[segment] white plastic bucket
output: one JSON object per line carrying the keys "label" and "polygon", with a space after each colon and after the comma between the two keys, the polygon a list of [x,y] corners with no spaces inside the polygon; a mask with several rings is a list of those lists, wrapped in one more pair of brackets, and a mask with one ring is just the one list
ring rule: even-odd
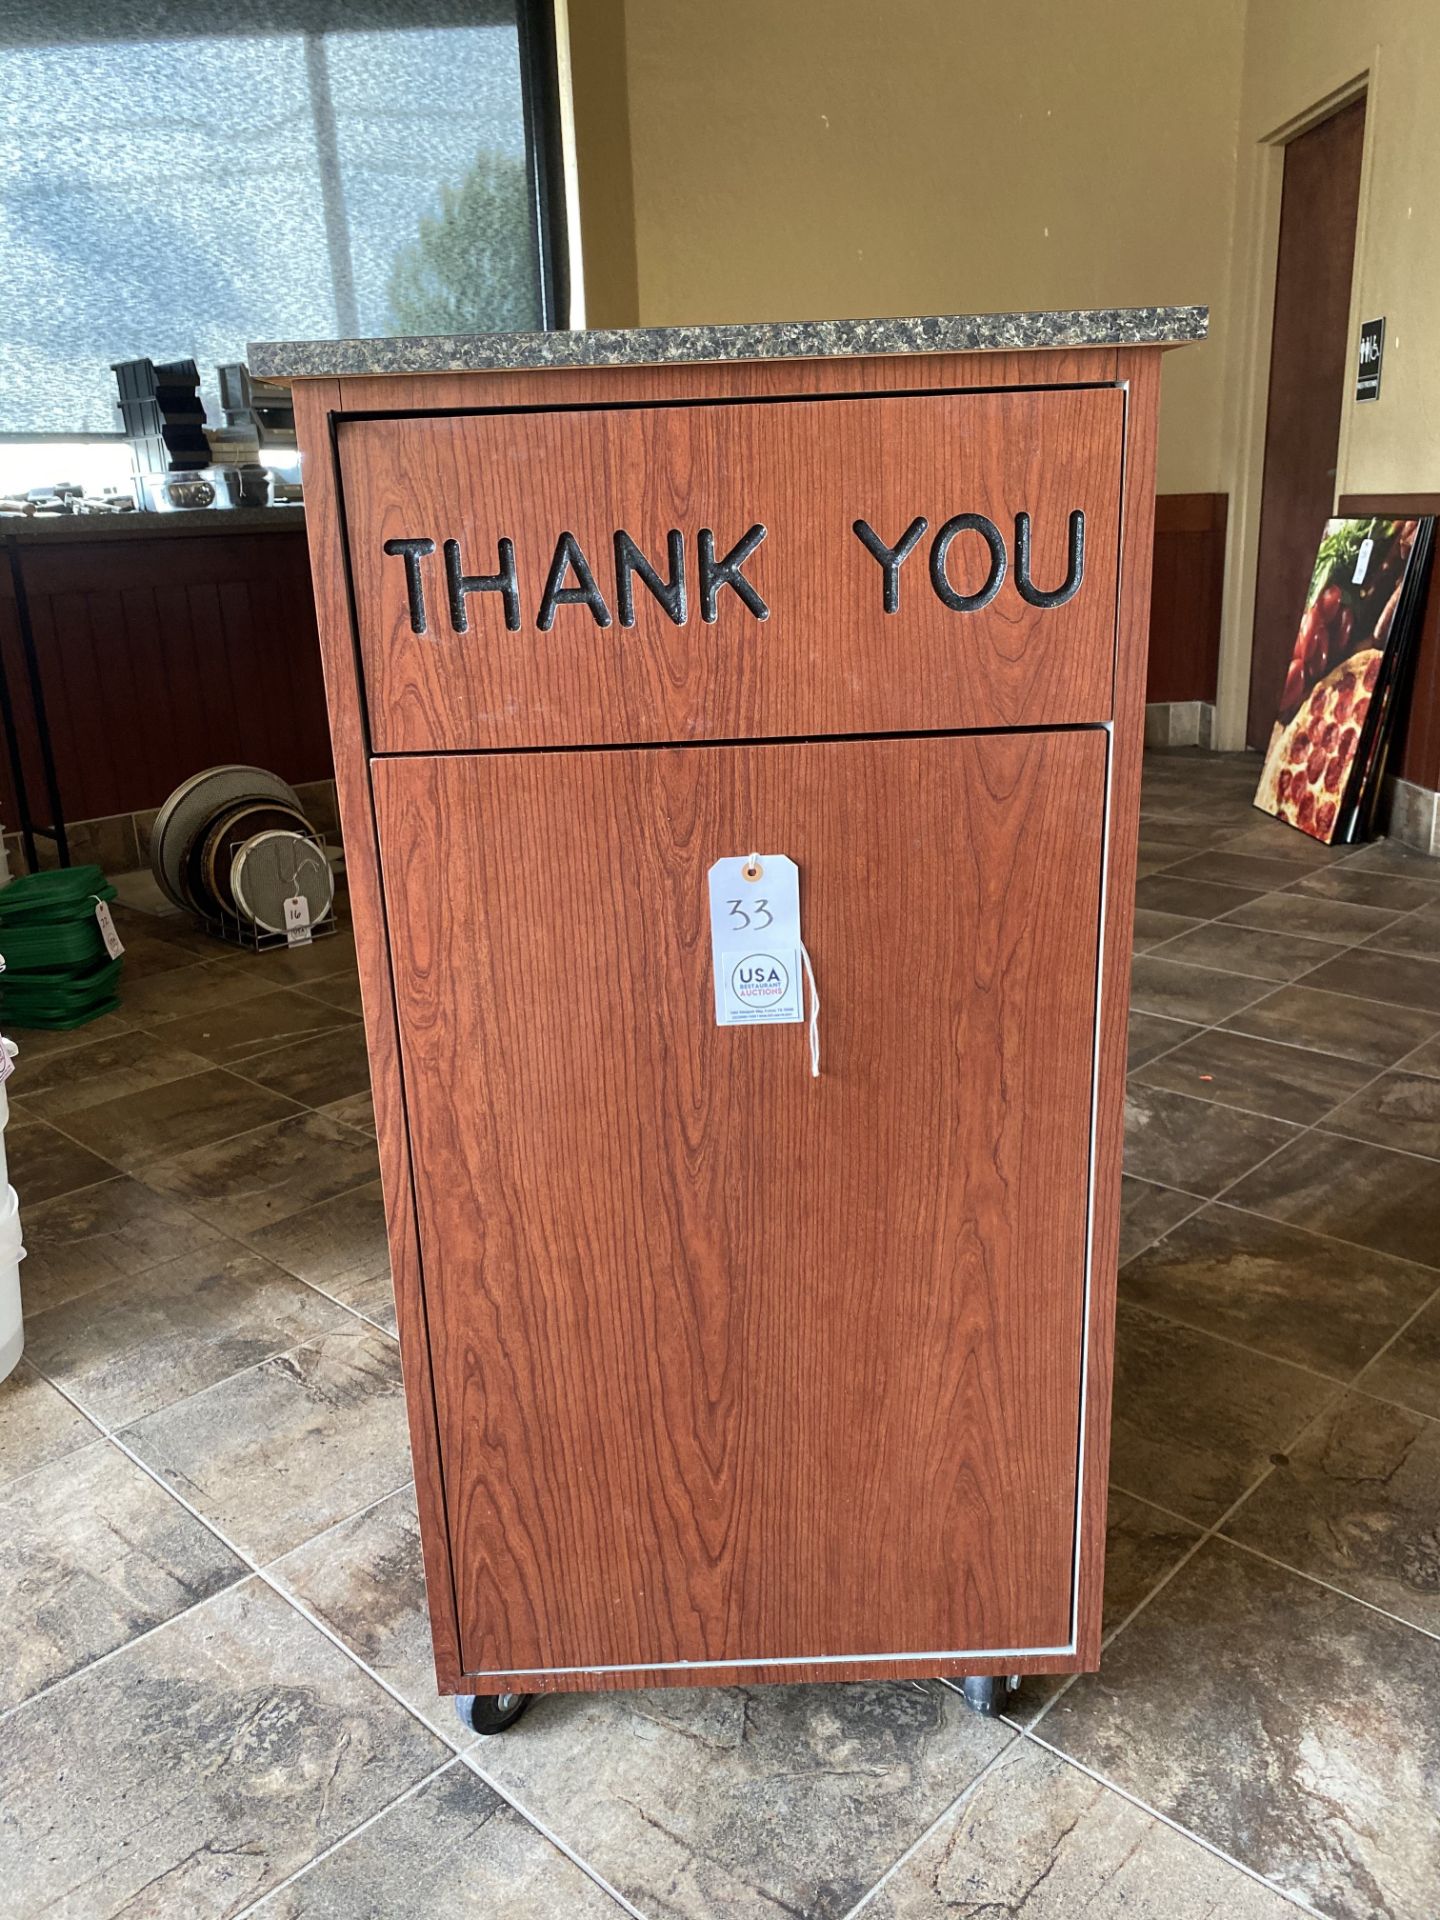
{"label": "white plastic bucket", "polygon": [[19,1280],[19,1264],[25,1253],[21,1233],[18,1196],[7,1183],[0,1206],[0,1381],[9,1376],[23,1353],[24,1339]]}
{"label": "white plastic bucket", "polygon": [[[4,1131],[9,1119],[8,1098],[8,1079],[0,1079],[0,1190],[8,1186],[8,1174],[5,1150]],[[18,1054],[18,1047],[13,1040],[0,1036],[0,1048],[12,1062]]]}

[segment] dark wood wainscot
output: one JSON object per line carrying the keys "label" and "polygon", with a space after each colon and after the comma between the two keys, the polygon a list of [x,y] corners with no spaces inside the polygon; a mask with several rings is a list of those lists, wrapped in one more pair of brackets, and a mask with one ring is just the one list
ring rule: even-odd
{"label": "dark wood wainscot", "polygon": [[[1090,1669],[1098,1663],[1127,998],[1151,552],[1158,345],[1159,333],[1039,351],[898,353],[613,365],[615,336],[595,336],[594,364],[298,379],[313,568],[364,991],[440,1688],[460,1693]],[[822,1073],[812,1078],[804,1025],[716,1025],[706,884],[712,862],[758,849],[792,856],[821,997]]]}
{"label": "dark wood wainscot", "polygon": [[[28,792],[38,818],[46,818],[44,773],[20,636],[16,582],[26,601],[64,813],[71,822],[158,807],[178,783],[207,765],[235,761],[262,764],[297,785],[330,777],[330,759],[303,520],[297,509],[277,508],[236,513],[144,514],[76,521],[0,522],[6,550],[0,562],[0,639]],[[17,824],[8,766],[0,753],[0,811],[8,828]]]}
{"label": "dark wood wainscot", "polygon": [[1156,501],[1149,654],[1146,702],[1161,703],[1216,700],[1224,583],[1228,497],[1224,493],[1159,495]]}
{"label": "dark wood wainscot", "polygon": [[[1400,716],[1390,766],[1398,776],[1425,790],[1440,791],[1440,561],[1432,566],[1425,606],[1422,611],[1407,708]],[[1335,511],[1348,518],[1376,514],[1399,518],[1422,515],[1440,515],[1440,493],[1342,495]]]}

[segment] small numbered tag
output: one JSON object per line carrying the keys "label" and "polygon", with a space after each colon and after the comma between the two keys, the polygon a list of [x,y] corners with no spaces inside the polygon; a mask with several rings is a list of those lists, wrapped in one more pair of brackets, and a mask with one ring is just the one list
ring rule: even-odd
{"label": "small numbered tag", "polygon": [[1374,539],[1367,537],[1360,544],[1351,583],[1358,585],[1364,582],[1374,547]]}
{"label": "small numbered tag", "polygon": [[109,905],[105,900],[96,900],[95,915],[107,952],[112,959],[118,959],[126,951],[114,924]]}
{"label": "small numbered tag", "polygon": [[756,854],[720,859],[709,870],[709,898],[717,1024],[722,1026],[798,1022],[804,1019],[798,867],[785,855]]}
{"label": "small numbered tag", "polygon": [[288,945],[292,947],[312,943],[312,936],[309,905],[305,895],[297,894],[286,899],[284,903],[285,928]]}

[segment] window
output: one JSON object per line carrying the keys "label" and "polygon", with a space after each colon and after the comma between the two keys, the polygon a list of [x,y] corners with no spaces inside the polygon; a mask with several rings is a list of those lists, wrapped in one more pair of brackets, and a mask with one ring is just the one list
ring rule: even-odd
{"label": "window", "polygon": [[115,430],[112,360],[195,358],[214,420],[214,364],[243,358],[247,340],[527,328],[553,323],[555,294],[542,141],[553,68],[516,0],[430,5],[183,0],[39,5],[0,0],[0,432],[57,435]]}

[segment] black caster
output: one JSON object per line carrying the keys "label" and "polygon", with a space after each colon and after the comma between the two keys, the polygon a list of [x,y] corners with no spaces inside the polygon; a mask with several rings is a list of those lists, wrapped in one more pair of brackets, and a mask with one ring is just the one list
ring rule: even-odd
{"label": "black caster", "polygon": [[1009,1698],[1018,1688],[1019,1682],[1018,1676],[966,1676],[962,1681],[964,1697],[968,1706],[982,1716],[997,1717],[1002,1713]]}
{"label": "black caster", "polygon": [[457,1717],[468,1731],[485,1736],[496,1735],[505,1731],[522,1716],[534,1697],[530,1693],[507,1693],[496,1695],[456,1695],[454,1701]]}

